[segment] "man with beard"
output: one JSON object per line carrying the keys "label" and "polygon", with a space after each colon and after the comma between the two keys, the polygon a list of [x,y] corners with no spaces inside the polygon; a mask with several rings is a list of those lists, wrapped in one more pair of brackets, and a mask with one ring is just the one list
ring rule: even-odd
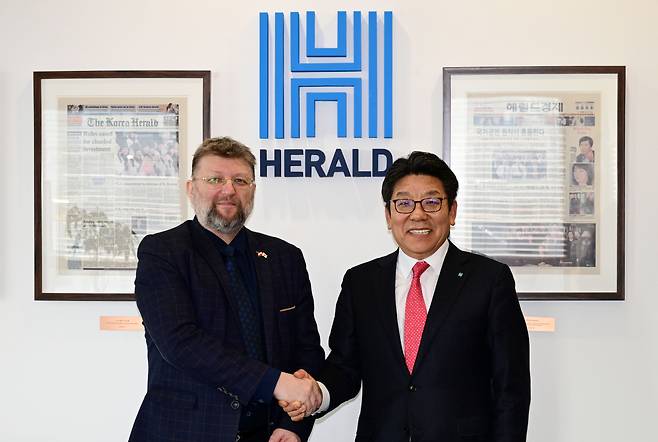
{"label": "man with beard", "polygon": [[321,400],[319,388],[307,379],[298,379],[289,373],[299,368],[315,374],[323,361],[324,355],[313,314],[311,287],[301,251],[285,241],[248,230],[244,225],[253,208],[255,158],[248,147],[228,137],[205,140],[193,155],[191,179],[187,183],[187,193],[196,214],[195,218],[167,231],[144,237],[138,251],[139,261],[135,283],[135,297],[144,322],[149,364],[147,392],[132,429],[130,442],[219,442],[298,442],[308,440],[313,421],[293,422],[276,404],[274,399],[303,402],[309,410],[317,408]]}

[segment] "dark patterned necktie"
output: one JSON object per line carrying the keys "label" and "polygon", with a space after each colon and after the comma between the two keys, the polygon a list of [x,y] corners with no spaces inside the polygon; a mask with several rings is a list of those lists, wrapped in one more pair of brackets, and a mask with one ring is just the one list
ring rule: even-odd
{"label": "dark patterned necktie", "polygon": [[223,249],[222,253],[224,257],[225,266],[228,274],[231,294],[236,302],[238,309],[238,315],[241,327],[242,335],[248,356],[253,359],[264,361],[264,354],[262,342],[261,330],[256,308],[250,300],[250,296],[244,285],[235,261],[235,250],[233,246],[228,246]]}

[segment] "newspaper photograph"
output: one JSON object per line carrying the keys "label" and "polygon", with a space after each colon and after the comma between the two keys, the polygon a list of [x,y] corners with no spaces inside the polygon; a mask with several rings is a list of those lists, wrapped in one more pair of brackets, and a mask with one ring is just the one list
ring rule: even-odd
{"label": "newspaper photograph", "polygon": [[596,266],[595,244],[596,240],[596,223],[568,223],[556,224],[534,223],[484,223],[473,225],[472,237],[474,242],[480,245],[478,252],[504,261],[508,265],[517,267],[526,266],[554,266],[579,268],[584,267],[591,268]]}
{"label": "newspaper photograph", "polygon": [[596,160],[597,143],[600,138],[600,94],[558,92],[560,93],[468,93],[466,101],[463,141],[467,149],[453,149],[452,162],[460,176],[459,209],[459,222],[450,237],[458,244],[512,266],[523,267],[556,266],[570,268],[572,272],[597,272],[597,227],[599,220],[597,197],[598,164]]}
{"label": "newspaper photograph", "polygon": [[185,216],[186,205],[181,197],[181,173],[180,158],[184,157],[186,137],[178,113],[185,104],[184,98],[175,103],[162,100],[130,98],[121,103],[92,99],[60,98],[60,107],[66,115],[57,165],[61,177],[56,183],[55,195],[57,219],[55,252],[59,274],[88,270],[134,270],[137,264],[136,251],[140,241],[145,235],[167,229],[179,224]]}

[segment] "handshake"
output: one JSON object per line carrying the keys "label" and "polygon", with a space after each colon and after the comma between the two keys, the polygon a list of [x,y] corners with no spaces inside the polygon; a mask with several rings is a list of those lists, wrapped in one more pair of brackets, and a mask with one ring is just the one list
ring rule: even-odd
{"label": "handshake", "polygon": [[322,392],[318,384],[312,376],[304,370],[300,369],[293,374],[282,372],[274,390],[274,396],[278,401],[279,406],[287,413],[294,422],[301,421],[304,417],[308,417],[313,413],[321,406],[323,397]]}

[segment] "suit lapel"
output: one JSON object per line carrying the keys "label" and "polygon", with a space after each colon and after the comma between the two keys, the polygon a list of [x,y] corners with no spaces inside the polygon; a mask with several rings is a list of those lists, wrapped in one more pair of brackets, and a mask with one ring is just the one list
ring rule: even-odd
{"label": "suit lapel", "polygon": [[424,357],[429,350],[431,343],[448,316],[453,305],[457,298],[465,280],[467,257],[464,253],[451,243],[449,243],[449,248],[442,267],[427,318],[414,368],[414,372],[420,365]]}
{"label": "suit lapel", "polygon": [[374,275],[373,286],[374,290],[373,292],[378,299],[374,303],[380,307],[380,316],[386,335],[386,340],[392,347],[393,354],[405,376],[408,376],[408,371],[406,367],[401,341],[397,319],[397,313],[395,299],[395,286],[398,252],[397,250],[391,254],[383,257],[378,262],[380,269],[380,274]]}
{"label": "suit lapel", "polygon": [[212,270],[216,277],[224,297],[230,305],[231,313],[234,317],[236,321],[240,321],[237,315],[238,307],[234,298],[229,292],[229,277],[226,271],[224,262],[221,255],[211,240],[207,237],[207,233],[201,229],[205,229],[195,219],[191,225],[191,234],[195,249],[207,262],[209,266]]}
{"label": "suit lapel", "polygon": [[272,363],[273,353],[273,342],[275,317],[274,316],[274,296],[271,265],[268,259],[268,254],[273,251],[267,249],[259,239],[258,235],[244,227],[247,238],[249,258],[254,261],[258,284],[258,291],[260,299],[264,333],[263,340],[265,344],[267,362]]}

